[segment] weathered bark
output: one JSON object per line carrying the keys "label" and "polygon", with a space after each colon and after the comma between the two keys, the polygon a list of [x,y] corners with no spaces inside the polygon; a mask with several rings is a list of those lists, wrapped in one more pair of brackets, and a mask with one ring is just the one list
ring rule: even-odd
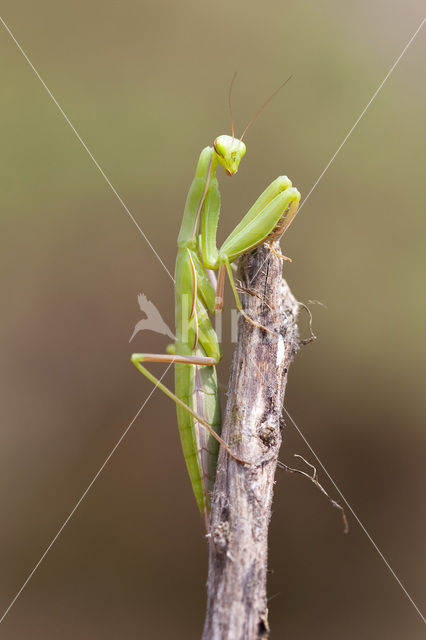
{"label": "weathered bark", "polygon": [[244,466],[235,462],[221,448],[215,487],[213,495],[209,547],[208,598],[203,640],[255,640],[267,638],[269,633],[266,587],[267,565],[267,540],[271,511],[275,470],[281,441],[282,411],[288,368],[299,346],[296,320],[299,305],[282,277],[282,260],[267,247],[261,247],[240,259],[239,274],[242,286],[254,293],[242,295],[244,307],[248,315],[272,331],[273,335],[255,327],[240,316],[238,340],[233,359],[222,435],[239,457],[250,462],[252,466]]}

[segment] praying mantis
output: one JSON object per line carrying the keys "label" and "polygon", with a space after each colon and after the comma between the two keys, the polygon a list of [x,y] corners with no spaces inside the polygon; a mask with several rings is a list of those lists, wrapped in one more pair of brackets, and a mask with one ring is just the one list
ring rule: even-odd
{"label": "praying mantis", "polygon": [[[235,137],[230,98],[232,83],[229,94],[229,106],[231,115],[232,135],[221,135],[201,151],[193,180],[188,193],[177,243],[178,247],[175,271],[175,341],[166,354],[134,353],[131,359],[136,368],[157,387],[176,403],[178,424],[183,452],[196,501],[208,529],[211,493],[215,479],[219,446],[222,445],[228,454],[240,464],[251,464],[237,457],[221,437],[221,417],[217,378],[215,366],[221,359],[220,345],[210,317],[222,311],[225,280],[228,275],[238,311],[259,330],[269,331],[246,314],[241,305],[231,266],[232,261],[261,244],[281,236],[290,225],[298,209],[300,193],[286,176],[279,176],[266,188],[218,250],[216,238],[220,208],[220,194],[216,173],[220,165],[229,176],[235,175],[246,152],[246,147],[243,138],[250,125],[284,83],[277,89],[249,123],[240,138]],[[143,365],[148,362],[173,363],[175,368],[175,393],[169,389]],[[217,280],[212,275],[213,271],[218,271]]]}

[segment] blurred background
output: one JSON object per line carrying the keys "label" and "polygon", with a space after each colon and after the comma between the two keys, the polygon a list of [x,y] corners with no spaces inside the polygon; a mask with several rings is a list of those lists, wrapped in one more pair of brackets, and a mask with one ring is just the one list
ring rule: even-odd
{"label": "blurred background", "polygon": [[[183,206],[200,149],[230,129],[225,97],[235,69],[234,112],[238,134],[256,109],[291,72],[295,76],[261,116],[247,136],[248,152],[234,180],[221,175],[222,207],[219,236],[222,241],[269,182],[284,172],[305,196],[422,20],[422,1],[268,2],[103,2],[3,1],[1,14],[170,271],[174,269],[175,247]],[[0,29],[1,111],[1,361],[0,502],[2,514],[0,608],[4,611],[152,389],[129,362],[132,351],[162,352],[169,339],[147,331],[128,341],[141,316],[136,295],[142,291],[173,327],[173,291],[171,279],[109,187],[2,25]],[[308,200],[281,245],[294,262],[285,264],[285,276],[300,301],[318,300],[327,306],[312,306],[317,341],[301,350],[290,372],[286,407],[421,610],[425,605],[425,482],[422,377],[424,358],[423,254],[424,188],[424,57],[426,32],[423,28]],[[156,391],[2,624],[0,637],[82,639],[199,638],[204,616],[207,547],[181,454],[173,403]],[[309,482],[282,473],[277,480],[270,540],[270,621],[274,638],[424,638],[423,622],[351,515],[349,535],[343,536],[340,515]],[[280,458],[291,465],[296,452],[316,462],[289,421]],[[221,380],[226,384],[232,351],[229,315],[225,314]],[[321,471],[319,477],[334,498],[338,494]]]}

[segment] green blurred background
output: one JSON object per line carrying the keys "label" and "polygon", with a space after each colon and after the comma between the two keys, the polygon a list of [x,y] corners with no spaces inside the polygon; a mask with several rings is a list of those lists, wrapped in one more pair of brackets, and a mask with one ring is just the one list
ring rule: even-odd
{"label": "green blurred background", "polygon": [[[223,200],[220,235],[223,240],[267,183],[285,172],[306,195],[422,19],[422,1],[299,2],[157,2],[3,1],[1,14],[172,273],[183,204],[200,149],[230,129],[225,97],[233,71],[238,70],[233,103],[238,132],[268,95],[291,72],[295,78],[270,105],[247,136],[248,151],[236,179],[221,178]],[[163,351],[168,338],[144,331],[128,342],[140,314],[136,295],[143,291],[173,325],[173,293],[171,280],[94,165],[5,30],[1,26],[1,272],[2,276],[1,383],[1,607],[4,611],[152,388],[128,361],[132,351]],[[425,605],[424,544],[426,529],[422,381],[424,313],[422,302],[424,193],[424,52],[426,32],[423,28],[307,202],[281,246],[294,263],[285,265],[285,276],[299,300],[319,299],[326,307],[312,306],[317,341],[303,349],[292,366],[286,400],[287,408],[420,608]],[[1,638],[123,639],[200,637],[205,603],[206,543],[182,460],[173,403],[156,391],[0,628]],[[277,480],[270,540],[270,620],[274,638],[424,638],[422,621],[352,517],[350,535],[343,536],[339,515],[310,483],[282,473]],[[291,465],[293,452],[315,460],[289,423],[280,457]],[[220,375],[226,383],[233,346],[225,339]],[[333,496],[337,494],[321,471],[320,478]],[[225,337],[231,332],[225,313]]]}

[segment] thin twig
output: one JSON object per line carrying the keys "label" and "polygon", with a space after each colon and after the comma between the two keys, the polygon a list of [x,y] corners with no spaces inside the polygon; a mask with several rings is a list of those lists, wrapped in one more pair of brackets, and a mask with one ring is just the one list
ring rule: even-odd
{"label": "thin twig", "polygon": [[261,325],[268,327],[269,334],[243,319],[239,320],[238,342],[235,350],[228,390],[228,400],[224,418],[223,437],[238,455],[253,462],[249,468],[235,463],[224,451],[220,451],[216,483],[213,494],[209,547],[208,601],[203,640],[259,640],[269,636],[267,595],[266,590],[267,564],[267,537],[270,518],[275,473],[281,441],[281,415],[289,366],[300,345],[296,321],[300,305],[282,279],[282,261],[277,253],[264,246],[242,258],[240,266],[241,291],[244,291],[243,300],[247,314]]}

